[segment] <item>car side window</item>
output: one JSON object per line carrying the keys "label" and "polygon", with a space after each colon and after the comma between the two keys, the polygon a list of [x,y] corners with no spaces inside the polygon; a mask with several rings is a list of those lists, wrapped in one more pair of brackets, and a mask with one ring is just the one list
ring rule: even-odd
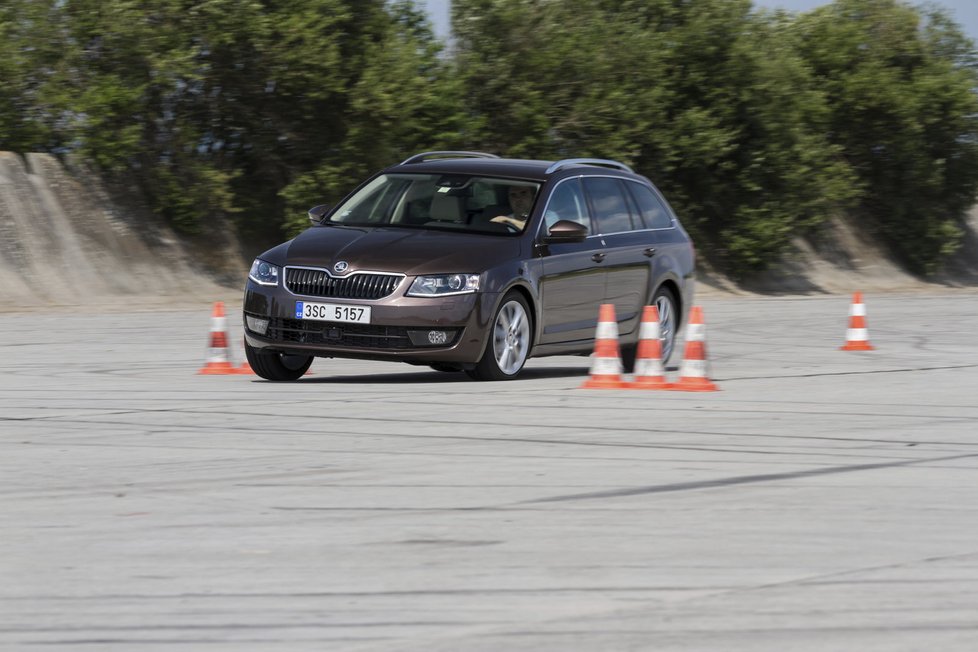
{"label": "car side window", "polygon": [[579,179],[568,179],[557,186],[551,195],[545,211],[545,219],[547,230],[559,220],[567,220],[581,224],[588,228],[588,232],[590,235],[590,219]]}
{"label": "car side window", "polygon": [[672,228],[672,221],[668,211],[662,202],[651,189],[641,184],[629,182],[628,186],[638,206],[645,228],[652,229]]}
{"label": "car side window", "polygon": [[590,177],[582,180],[593,209],[598,233],[604,234],[626,232],[634,229],[631,212],[629,210],[622,185],[617,179],[606,177]]}

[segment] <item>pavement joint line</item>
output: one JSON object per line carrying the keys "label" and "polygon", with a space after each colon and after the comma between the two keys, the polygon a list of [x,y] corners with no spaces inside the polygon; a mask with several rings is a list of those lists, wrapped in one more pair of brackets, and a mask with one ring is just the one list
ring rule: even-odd
{"label": "pavement joint line", "polygon": [[704,489],[719,488],[738,485],[755,484],[819,476],[903,467],[947,461],[978,457],[978,452],[968,454],[892,462],[874,463],[817,469],[812,469],[783,473],[737,476],[722,479],[675,483],[609,491],[566,495],[520,502],[516,504],[530,504],[623,497]]}
{"label": "pavement joint line", "polygon": [[[461,440],[477,442],[501,442],[566,446],[578,446],[615,449],[630,449],[707,452],[778,456],[780,452],[698,446],[638,444],[619,442],[588,442],[523,438],[476,437],[451,435],[440,436],[434,435],[385,435],[403,438],[434,440]],[[126,445],[92,442],[66,442],[60,441],[48,443],[36,442],[31,446],[54,447],[125,448],[144,449],[225,450],[221,447],[181,446],[166,446],[150,444],[130,444]],[[414,451],[398,454],[407,455],[431,455],[430,451]],[[364,433],[345,433],[351,437],[364,436]],[[395,454],[391,451],[376,451],[375,454]],[[302,431],[303,435],[314,435],[318,433]],[[365,436],[386,436],[380,433],[373,433]],[[257,448],[248,450],[259,451],[268,449]],[[351,449],[350,453],[363,453]],[[312,452],[322,452],[313,448]]]}
{"label": "pavement joint line", "polygon": [[[47,405],[43,409],[82,410],[79,414],[58,414],[33,417],[0,417],[0,421],[60,421],[97,417],[176,413],[192,415],[207,414],[305,420],[309,416],[304,414],[274,414],[265,412],[237,410],[226,406],[195,406],[187,407],[120,409],[63,407]],[[700,407],[671,406],[669,410],[675,412],[693,412],[701,414],[757,414],[850,417],[886,418],[962,421],[967,421],[978,418],[959,415],[949,416],[934,414],[895,414],[891,412],[860,412],[839,410],[837,405],[829,411],[805,410],[788,410],[737,408],[735,404],[726,403],[722,409],[714,408],[706,412]],[[337,421],[414,423],[444,425],[475,424],[482,422],[478,419],[467,422],[456,419],[440,420],[422,417],[417,419],[403,418],[374,417],[362,415],[329,414],[326,418]],[[580,425],[508,423],[495,422],[502,427],[552,427],[556,428],[579,427]],[[616,412],[626,411],[647,412],[653,408],[614,405],[599,409]],[[568,410],[582,410],[592,414],[595,408],[586,406],[555,405],[547,407],[564,412]],[[640,429],[605,426],[588,426],[589,429],[612,431],[632,430],[654,432],[660,430],[649,428]],[[939,409],[978,409],[978,406],[936,406]],[[932,410],[935,406],[909,406],[902,404],[898,407],[926,407]],[[389,403],[411,405],[415,403],[394,401]],[[346,406],[352,401],[342,401]],[[486,409],[492,409],[499,406],[490,406]]]}
{"label": "pavement joint line", "polygon": [[772,380],[784,378],[808,378],[838,376],[850,376],[927,371],[935,371],[978,368],[978,364],[968,364],[966,365],[954,365],[930,367],[923,367],[856,371],[826,372],[807,374],[797,374],[754,376],[730,377],[726,378],[720,377],[711,377],[718,382],[729,382],[743,380]]}
{"label": "pavement joint line", "polygon": [[65,601],[90,600],[94,598],[106,600],[169,599],[175,600],[194,599],[215,599],[238,598],[277,599],[285,597],[311,598],[385,596],[442,595],[468,595],[501,594],[530,595],[552,593],[617,592],[629,593],[638,592],[672,591],[683,592],[706,590],[720,590],[734,587],[642,586],[561,586],[559,587],[512,587],[492,588],[391,590],[280,592],[209,592],[205,593],[185,592],[166,594],[121,594],[49,595],[0,595],[0,601],[52,600]]}
{"label": "pavement joint line", "polygon": [[800,578],[762,584],[754,586],[736,587],[720,592],[714,595],[733,594],[796,586],[827,584],[835,584],[835,582],[826,582],[828,580],[867,573],[904,568],[918,565],[952,560],[965,559],[978,556],[978,551],[969,551],[967,552],[933,557],[917,558],[895,563],[858,567]]}
{"label": "pavement joint line", "polygon": [[[522,437],[484,437],[449,434],[442,435],[395,433],[384,432],[374,433],[350,432],[346,433],[334,432],[330,434],[352,437],[363,436],[446,441],[457,440],[480,442],[503,442],[608,448],[626,448],[680,450],[770,455],[780,455],[779,451],[759,451],[748,449],[724,448],[675,444],[658,444],[623,442],[576,441]],[[647,433],[736,437],[755,436],[751,433],[729,433],[668,429],[583,427],[579,426],[523,425],[526,427],[581,431],[599,430],[614,433]],[[85,424],[124,425],[146,428],[144,424],[129,422],[85,420]],[[228,426],[221,425],[205,427],[198,425],[180,428],[189,432],[202,430],[217,431],[229,430]],[[89,442],[53,442],[49,445],[72,446],[110,446],[114,445]],[[900,445],[919,442],[908,442],[896,440],[873,440],[853,439],[848,441],[863,443],[890,443]],[[286,433],[300,435],[317,435],[317,431],[277,429],[276,434]],[[941,445],[978,446],[978,443],[941,442]],[[268,428],[254,427],[243,429],[238,427],[237,431],[264,432]],[[129,445],[129,447],[159,448],[154,445]],[[48,445],[43,442],[37,442],[33,445]],[[458,425],[441,423],[439,425]],[[935,442],[925,442],[929,445]]]}
{"label": "pavement joint line", "polygon": [[[568,424],[516,423],[497,423],[493,426],[507,428],[540,428],[557,430],[594,431],[612,433],[652,433],[735,437],[750,436],[770,438],[826,440],[892,444],[919,443],[964,446],[978,446],[978,442],[928,442],[884,439],[845,438],[820,436],[766,435],[758,433],[713,431],[682,429]],[[823,412],[789,412],[771,411],[764,414],[785,414],[822,415],[836,417],[856,416],[923,419],[929,421],[946,421],[954,423],[966,423],[975,419],[970,417],[947,417],[935,415],[901,415],[870,413]],[[480,421],[462,422],[455,420],[444,420],[366,417],[361,415],[354,416],[328,415],[328,419],[342,421],[412,424],[458,426],[462,424],[477,425]],[[56,422],[148,427],[143,423],[126,421],[94,420],[85,415],[52,415],[33,419],[0,417],[0,423],[4,420]],[[371,433],[370,436],[389,436],[443,439],[473,439],[479,441],[538,441],[533,439],[472,437],[459,435],[425,435],[397,433]],[[187,410],[188,414],[223,415],[273,418],[277,420],[292,418],[306,419],[306,415],[285,415],[237,411],[202,411]],[[136,415],[147,413],[170,413],[178,410],[153,409],[149,410],[129,410],[89,416]],[[264,431],[268,428],[216,425],[206,427],[209,430]],[[571,443],[583,445],[607,445],[602,442],[564,442],[554,441],[553,443]],[[312,431],[292,430],[276,427],[276,432],[291,432],[302,434]],[[729,410],[736,414],[751,414],[751,411]],[[205,428],[199,424],[188,429],[197,430]]]}

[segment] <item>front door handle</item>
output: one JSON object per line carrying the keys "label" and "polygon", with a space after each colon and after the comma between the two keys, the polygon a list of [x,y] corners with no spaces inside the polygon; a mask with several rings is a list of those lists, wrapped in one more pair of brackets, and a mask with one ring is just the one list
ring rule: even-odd
{"label": "front door handle", "polygon": [[606,254],[602,253],[596,253],[591,256],[593,261],[598,262],[602,262],[606,256]]}
{"label": "front door handle", "polygon": [[649,247],[644,250],[643,253],[646,257],[650,257],[654,256],[656,252],[656,248]]}

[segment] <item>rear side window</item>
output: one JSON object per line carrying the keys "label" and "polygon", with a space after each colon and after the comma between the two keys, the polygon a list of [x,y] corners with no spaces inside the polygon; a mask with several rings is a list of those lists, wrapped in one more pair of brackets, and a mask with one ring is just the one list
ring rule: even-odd
{"label": "rear side window", "polygon": [[578,223],[587,227],[590,234],[590,220],[579,179],[570,179],[559,184],[552,193],[545,212],[545,220],[547,230],[559,220],[566,220]]}
{"label": "rear side window", "polygon": [[583,179],[584,186],[591,203],[598,233],[605,234],[631,231],[635,228],[621,182],[616,179],[604,177],[592,177]]}
{"label": "rear side window", "polygon": [[641,184],[629,182],[627,185],[637,203],[645,229],[659,229],[672,227],[672,221],[668,211],[662,202],[651,189]]}

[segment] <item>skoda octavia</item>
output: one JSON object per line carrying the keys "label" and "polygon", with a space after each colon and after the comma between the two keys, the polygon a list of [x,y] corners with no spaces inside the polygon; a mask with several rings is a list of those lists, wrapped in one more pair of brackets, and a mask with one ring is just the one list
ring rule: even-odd
{"label": "skoda octavia", "polygon": [[633,363],[643,306],[657,305],[660,317],[663,359],[668,360],[692,300],[695,252],[687,234],[657,187],[622,163],[600,159],[570,159],[553,162],[502,158],[478,152],[426,152],[377,173],[334,207],[318,206],[308,212],[313,225],[295,238],[260,254],[250,269],[244,299],[245,349],[251,368],[264,379],[284,381],[302,377],[315,357],[401,361],[445,371],[463,371],[479,381],[515,379],[530,357],[592,353],[599,306],[610,302],[615,308],[625,368]]}

